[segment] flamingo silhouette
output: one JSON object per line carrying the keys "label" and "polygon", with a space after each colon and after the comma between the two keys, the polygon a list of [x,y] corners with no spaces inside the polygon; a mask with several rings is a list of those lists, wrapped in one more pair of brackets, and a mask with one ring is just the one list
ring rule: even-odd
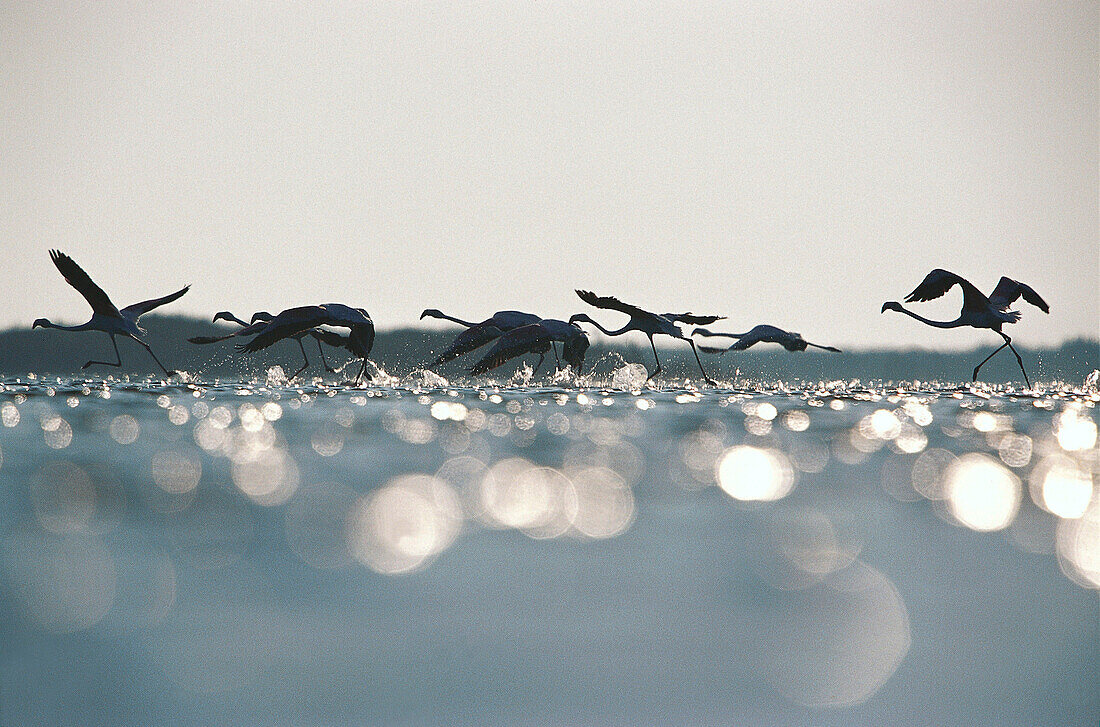
{"label": "flamingo silhouette", "polygon": [[576,290],[577,295],[588,304],[601,309],[613,310],[627,314],[631,318],[622,328],[612,331],[605,328],[586,314],[575,314],[569,319],[569,323],[586,322],[591,324],[608,336],[617,336],[632,331],[640,331],[646,334],[649,339],[655,357],[656,369],[648,376],[647,381],[655,377],[662,370],[653,339],[654,335],[665,335],[686,341],[690,344],[705,381],[713,387],[718,384],[709,377],[702,364],[694,341],[680,330],[677,324],[707,325],[725,317],[722,316],[702,316],[689,313],[674,313],[656,314],[622,302],[613,297],[600,297],[589,291]]}
{"label": "flamingo silhouette", "polygon": [[159,360],[143,337],[146,331],[138,325],[138,319],[149,311],[176,300],[189,291],[190,285],[165,296],[133,304],[120,310],[112,302],[109,297],[71,257],[57,250],[50,250],[51,259],[66,281],[84,297],[93,310],[92,318],[84,324],[73,326],[66,326],[53,323],[44,317],[33,321],[32,328],[42,327],[68,331],[84,331],[91,330],[104,332],[109,335],[116,354],[116,362],[89,360],[80,368],[85,369],[94,364],[121,367],[121,360],[115,336],[123,336],[131,339],[142,345],[168,377],[179,372],[168,370]]}
{"label": "flamingo silhouette", "polygon": [[1031,386],[1022,359],[1012,344],[1011,338],[1000,329],[1005,324],[1016,323],[1021,317],[1020,312],[1008,309],[1019,297],[1048,314],[1049,306],[1030,286],[1002,276],[994,290],[988,297],[980,292],[973,284],[958,275],[943,269],[933,269],[906,298],[904,302],[923,302],[944,296],[954,285],[959,285],[963,292],[963,304],[959,317],[951,321],[938,321],[927,319],[905,308],[897,301],[889,301],[883,304],[881,312],[889,310],[903,313],[927,325],[940,328],[972,327],[990,329],[998,333],[1005,342],[977,365],[973,371],[972,381],[976,381],[980,368],[1003,348],[1008,347],[1014,353],[1029,389]]}
{"label": "flamingo silhouette", "polygon": [[375,326],[366,310],[337,303],[329,303],[319,306],[304,306],[284,310],[269,320],[259,322],[259,327],[251,333],[253,339],[236,347],[243,352],[251,353],[264,349],[285,338],[291,338],[323,325],[348,328],[350,332],[345,336],[330,332],[318,332],[325,342],[345,348],[361,361],[361,367],[355,379],[357,385],[361,379],[375,338]]}
{"label": "flamingo silhouette", "polygon": [[540,357],[533,371],[537,371],[544,361],[545,354],[551,350],[554,342],[563,342],[562,357],[578,375],[583,367],[584,357],[589,345],[588,337],[580,327],[575,324],[555,319],[542,319],[537,322],[513,329],[501,335],[488,353],[469,370],[472,375],[479,375],[500,366],[510,359],[529,353],[538,353]]}
{"label": "flamingo silhouette", "polygon": [[[213,323],[222,320],[237,323],[241,328],[228,334],[212,336],[199,336],[188,338],[190,343],[203,345],[223,341],[231,338],[256,334],[263,326],[274,318],[270,313],[263,311],[254,313],[249,324],[228,311],[220,311],[213,316]],[[331,374],[337,370],[332,368],[328,363],[321,345],[322,341],[338,347],[345,347],[342,342],[330,343],[337,340],[330,337],[340,338],[339,334],[322,331],[318,329],[310,329],[290,337],[298,343],[303,357],[303,366],[288,378],[292,380],[302,373],[310,364],[301,339],[308,335],[317,341],[318,350],[324,369]]]}
{"label": "flamingo silhouette", "polygon": [[483,346],[498,338],[503,334],[514,329],[539,322],[542,318],[533,314],[512,310],[498,311],[491,317],[477,323],[465,321],[448,315],[437,309],[425,309],[419,319],[430,317],[454,322],[468,329],[457,336],[452,345],[438,356],[432,365],[438,366]]}
{"label": "flamingo silhouette", "polygon": [[840,353],[840,349],[807,342],[799,333],[787,331],[770,325],[762,324],[754,327],[745,333],[726,333],[712,332],[704,328],[696,328],[691,335],[700,335],[706,337],[725,337],[737,339],[735,343],[725,348],[720,348],[705,346],[699,346],[703,351],[720,354],[729,351],[739,351],[747,349],[758,343],[778,343],[788,351],[797,352],[804,351],[809,346],[832,352]]}

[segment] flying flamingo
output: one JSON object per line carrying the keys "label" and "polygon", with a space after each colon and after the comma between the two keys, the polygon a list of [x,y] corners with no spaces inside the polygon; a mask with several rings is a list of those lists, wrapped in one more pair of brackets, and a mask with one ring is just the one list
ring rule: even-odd
{"label": "flying flamingo", "polygon": [[105,293],[78,264],[67,255],[57,250],[50,250],[51,259],[66,281],[86,299],[93,311],[91,319],[86,323],[74,326],[66,326],[55,324],[43,317],[33,321],[32,328],[40,327],[71,331],[81,331],[92,330],[105,332],[110,336],[116,355],[116,362],[89,360],[80,368],[84,369],[94,364],[121,367],[121,360],[116,339],[118,335],[128,337],[143,346],[168,377],[179,372],[166,369],[153,352],[150,346],[142,338],[146,332],[138,324],[138,318],[156,308],[176,300],[189,290],[189,285],[166,296],[133,304],[119,310]]}
{"label": "flying flamingo", "polygon": [[330,332],[318,332],[327,343],[345,348],[362,361],[355,381],[357,385],[361,379],[375,338],[374,324],[366,310],[335,303],[329,303],[319,306],[306,306],[288,309],[283,311],[266,322],[262,322],[251,341],[237,346],[243,352],[252,353],[266,348],[283,339],[293,337],[323,325],[348,328],[350,332],[345,336]]}
{"label": "flying flamingo", "polygon": [[[251,323],[247,323],[228,311],[220,311],[213,316],[213,323],[222,320],[233,322],[241,326],[239,330],[224,335],[212,336],[199,336],[188,338],[189,342],[200,345],[213,343],[236,337],[252,335],[258,332],[266,323],[271,321],[274,316],[266,311],[254,313],[251,319]],[[323,332],[316,329],[311,329],[290,337],[298,343],[302,353],[304,362],[302,367],[288,378],[292,381],[310,365],[301,339],[308,335],[316,340],[319,353],[325,370],[333,374],[336,370],[329,366],[321,345],[322,340],[329,343],[322,334],[331,332]],[[342,343],[337,343],[335,347],[344,347]],[[338,334],[330,335],[339,337]]]}
{"label": "flying flamingo", "polygon": [[716,387],[716,382],[711,379],[703,367],[694,341],[683,333],[676,324],[706,325],[725,318],[721,316],[701,316],[688,313],[678,314],[674,313],[656,314],[622,302],[613,297],[600,297],[589,291],[576,290],[581,299],[594,307],[622,312],[630,316],[630,320],[621,328],[613,331],[608,330],[585,314],[575,314],[569,320],[570,324],[580,321],[592,324],[606,335],[617,336],[636,330],[645,333],[650,341],[657,368],[648,376],[647,381],[655,377],[662,370],[653,339],[654,335],[660,334],[686,341],[690,344],[706,383]]}
{"label": "flying flamingo", "polygon": [[1008,347],[1014,354],[1023,373],[1027,387],[1031,386],[1020,355],[1012,345],[1011,338],[1000,330],[1004,324],[1017,322],[1021,317],[1020,312],[1007,310],[1019,297],[1049,314],[1049,306],[1030,286],[1002,276],[993,292],[987,297],[968,281],[958,275],[942,269],[935,269],[905,298],[905,302],[924,302],[943,296],[957,283],[963,291],[963,305],[959,317],[952,321],[936,321],[928,319],[906,309],[897,301],[889,301],[883,304],[881,312],[891,310],[903,313],[928,325],[939,328],[954,328],[966,326],[991,329],[1003,337],[1004,343],[974,368],[972,380],[976,381],[980,368],[1003,348]]}
{"label": "flying flamingo", "polygon": [[562,357],[575,373],[579,374],[583,365],[585,353],[589,345],[588,337],[578,325],[555,319],[543,319],[535,323],[515,328],[501,335],[487,354],[470,369],[471,375],[479,375],[500,366],[510,359],[529,353],[538,353],[540,358],[533,371],[537,371],[554,342],[563,342]]}
{"label": "flying flamingo", "polygon": [[717,348],[700,345],[701,350],[712,353],[724,353],[728,351],[740,351],[762,342],[779,344],[789,351],[796,352],[804,351],[809,346],[832,352],[840,353],[840,349],[807,342],[799,333],[786,331],[773,326],[761,324],[754,327],[746,333],[715,333],[703,328],[696,328],[691,334],[709,337],[725,337],[739,339],[727,348]]}
{"label": "flying flamingo", "polygon": [[427,309],[422,312],[420,319],[428,317],[452,321],[469,329],[458,335],[451,346],[437,357],[432,365],[438,366],[476,349],[498,338],[504,333],[517,328],[540,322],[541,318],[533,314],[509,310],[496,312],[493,316],[477,323],[465,321],[446,314],[436,309]]}

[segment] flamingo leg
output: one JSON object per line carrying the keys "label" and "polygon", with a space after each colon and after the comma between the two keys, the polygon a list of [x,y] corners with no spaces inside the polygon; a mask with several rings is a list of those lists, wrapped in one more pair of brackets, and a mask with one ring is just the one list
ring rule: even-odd
{"label": "flamingo leg", "polygon": [[1006,342],[996,349],[981,362],[977,365],[973,371],[972,381],[976,381],[980,368],[1002,349],[1010,345],[1008,337],[1003,334],[1001,334],[1006,340]]}
{"label": "flamingo leg", "polygon": [[696,359],[701,371],[702,372],[706,383],[712,386],[717,386],[717,383],[709,377],[702,365],[695,343],[691,338],[687,339],[691,346]]}
{"label": "flamingo leg", "polygon": [[647,382],[655,377],[659,373],[661,372],[662,368],[658,358],[654,342],[651,335],[649,338],[654,355],[655,360],[656,364],[656,369],[648,376],[646,380]]}
{"label": "flamingo leg", "polygon": [[317,343],[318,350],[325,370],[330,373],[335,373],[336,370],[330,367],[324,354],[320,339],[315,339]]}
{"label": "flamingo leg", "polygon": [[116,354],[116,362],[111,362],[91,360],[88,361],[80,368],[85,369],[90,366],[96,364],[117,367],[121,367],[121,360],[115,336],[115,334],[111,333],[110,338]]}
{"label": "flamingo leg", "polygon": [[1017,360],[1025,379],[1025,382],[1028,388],[1031,389],[1031,385],[1029,380],[1020,355],[1012,345],[1011,340],[1007,335],[1005,335],[1006,343],[1015,356]]}
{"label": "flamingo leg", "polygon": [[[135,337],[134,340],[144,347],[157,364],[165,373],[166,377],[170,377],[174,374],[178,374],[178,371],[173,370],[169,370],[161,363],[152,350],[149,344]],[[117,353],[117,344],[116,346],[116,355]]]}
{"label": "flamingo leg", "polygon": [[301,373],[309,366],[309,362],[304,349],[301,338],[297,338],[296,340],[298,343],[303,356],[304,361],[303,366],[299,369],[292,375],[288,379],[288,381],[295,379]]}

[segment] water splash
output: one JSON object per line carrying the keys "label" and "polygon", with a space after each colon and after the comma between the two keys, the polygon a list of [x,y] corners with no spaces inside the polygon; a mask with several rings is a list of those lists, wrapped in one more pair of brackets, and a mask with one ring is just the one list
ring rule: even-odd
{"label": "water splash", "polygon": [[265,375],[265,384],[269,387],[273,387],[284,386],[288,384],[288,379],[283,369],[279,364],[268,368]]}
{"label": "water splash", "polygon": [[509,381],[511,386],[518,386],[523,387],[528,386],[534,374],[534,369],[528,364],[525,361],[520,368],[515,371]]}
{"label": "water splash", "polygon": [[629,363],[613,370],[611,378],[611,387],[619,390],[628,391],[642,388],[646,383],[648,379],[648,372],[644,365],[634,363]]}
{"label": "water splash", "polygon": [[443,388],[448,386],[450,382],[442,376],[428,369],[416,369],[404,378],[403,382],[421,388]]}

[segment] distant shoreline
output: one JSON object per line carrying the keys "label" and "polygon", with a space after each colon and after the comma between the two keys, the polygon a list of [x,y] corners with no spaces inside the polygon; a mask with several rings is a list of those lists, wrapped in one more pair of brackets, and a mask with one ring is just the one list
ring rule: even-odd
{"label": "distant shoreline", "polygon": [[[738,354],[706,355],[703,362],[724,380],[736,376],[768,380],[828,380],[845,379],[909,381],[914,380],[968,381],[973,366],[995,348],[993,340],[964,351],[938,351],[914,347],[891,349],[858,349],[835,355],[811,351],[792,354],[776,346],[761,345]],[[152,362],[136,343],[119,340],[123,367],[93,367],[81,372],[83,361],[112,353],[108,336],[95,332],[68,334],[27,328],[0,331],[0,377],[22,376],[30,372],[43,375],[153,374]],[[142,322],[149,332],[147,339],[168,366],[211,377],[238,378],[259,375],[276,364],[291,372],[302,364],[301,353],[296,344],[287,340],[254,357],[239,356],[230,341],[202,346],[188,343],[186,338],[229,330],[200,319],[178,316],[148,316]],[[403,376],[422,368],[450,343],[458,329],[400,328],[379,331],[371,357],[394,376]],[[1081,382],[1093,369],[1100,369],[1100,340],[1077,338],[1053,347],[1030,347],[1016,339],[1016,344],[1035,381]],[[654,366],[647,340],[641,334],[612,341],[595,334],[586,361],[586,371],[608,372],[625,362]],[[689,346],[672,341],[659,345],[666,378],[697,378],[698,373]],[[1004,351],[983,368],[981,380],[993,383],[1016,381],[1020,373],[1011,354]],[[433,370],[449,379],[462,378],[478,356],[472,354]],[[306,346],[311,362],[306,376],[323,374],[315,347]],[[522,364],[519,359],[502,368],[493,379],[506,379]],[[335,351],[330,359],[342,363],[346,355]],[[543,376],[553,370],[550,362],[539,373]]]}

